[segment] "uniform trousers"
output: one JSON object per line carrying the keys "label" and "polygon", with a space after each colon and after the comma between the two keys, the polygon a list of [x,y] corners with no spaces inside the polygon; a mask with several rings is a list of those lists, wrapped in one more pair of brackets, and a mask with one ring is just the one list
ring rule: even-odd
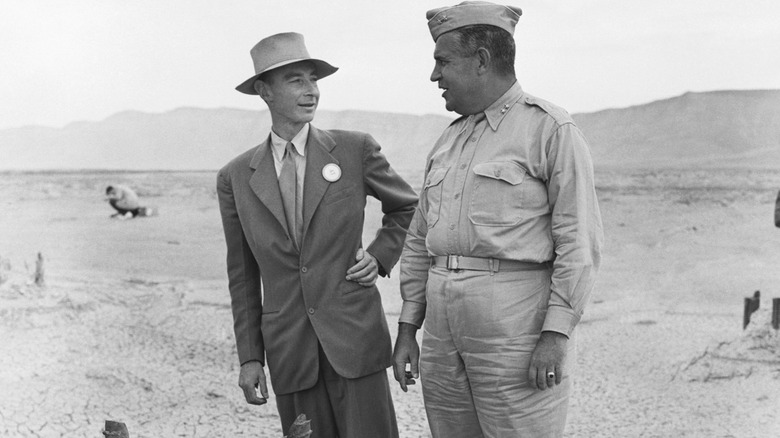
{"label": "uniform trousers", "polygon": [[431,267],[429,274],[426,294],[427,304],[421,352],[421,382],[428,419],[433,438],[516,437],[544,438],[562,436],[566,420],[571,384],[568,364],[576,364],[574,339],[570,337],[562,382],[553,388],[542,391],[531,387],[527,375],[531,356],[541,332],[550,295],[551,270],[500,272],[458,270],[452,271],[439,267]]}
{"label": "uniform trousers", "polygon": [[302,413],[311,421],[312,437],[323,438],[398,438],[398,429],[386,370],[355,379],[347,379],[337,374],[320,347],[319,352],[319,375],[317,383],[311,388],[293,393],[276,396],[277,406],[280,416],[284,434],[288,433],[290,427],[298,415]]}

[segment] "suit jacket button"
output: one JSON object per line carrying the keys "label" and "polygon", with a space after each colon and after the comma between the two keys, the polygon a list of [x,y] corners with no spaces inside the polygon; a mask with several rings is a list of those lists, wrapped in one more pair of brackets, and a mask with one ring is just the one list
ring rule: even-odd
{"label": "suit jacket button", "polygon": [[309,314],[313,315],[315,313],[315,309],[311,308],[309,308],[308,311]]}
{"label": "suit jacket button", "polygon": [[301,272],[305,273],[307,272],[307,268],[305,266],[301,268]]}

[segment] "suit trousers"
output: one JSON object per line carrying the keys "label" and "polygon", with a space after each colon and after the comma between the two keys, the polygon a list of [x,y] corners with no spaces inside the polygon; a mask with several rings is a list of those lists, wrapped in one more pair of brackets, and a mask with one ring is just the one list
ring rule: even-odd
{"label": "suit trousers", "polygon": [[563,364],[564,377],[560,385],[543,391],[531,387],[527,376],[531,356],[540,335],[551,291],[551,270],[508,272],[452,271],[439,267],[432,267],[429,272],[426,296],[427,304],[421,352],[421,382],[428,419],[433,438],[516,437],[562,437],[566,420],[571,384],[567,364],[574,364],[575,344],[572,338],[567,343],[567,361]]}
{"label": "suit trousers", "polygon": [[314,387],[294,393],[276,396],[277,406],[282,423],[283,433],[287,434],[296,417],[302,413],[311,421],[312,437],[323,438],[398,438],[398,428],[386,370],[355,379],[347,379],[337,374],[319,346],[319,378]]}

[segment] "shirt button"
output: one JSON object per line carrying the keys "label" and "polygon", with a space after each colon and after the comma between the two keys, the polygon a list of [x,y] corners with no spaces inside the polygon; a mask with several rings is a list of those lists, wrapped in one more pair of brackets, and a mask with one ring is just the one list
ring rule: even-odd
{"label": "shirt button", "polygon": [[459,199],[460,195],[460,193],[456,193],[454,196],[455,199]]}
{"label": "shirt button", "polygon": [[467,164],[463,163],[465,164],[461,164],[460,168],[463,169],[465,169],[467,166]]}
{"label": "shirt button", "polygon": [[307,266],[306,268],[305,266],[301,268],[301,272],[306,273],[307,271]]}
{"label": "shirt button", "polygon": [[454,230],[455,228],[455,224],[451,224],[449,227],[450,230]]}
{"label": "shirt button", "polygon": [[472,137],[471,140],[472,142],[476,142],[477,140],[477,138],[476,137]]}
{"label": "shirt button", "polygon": [[313,308],[309,308],[308,311],[309,314],[312,315],[315,313],[315,309]]}

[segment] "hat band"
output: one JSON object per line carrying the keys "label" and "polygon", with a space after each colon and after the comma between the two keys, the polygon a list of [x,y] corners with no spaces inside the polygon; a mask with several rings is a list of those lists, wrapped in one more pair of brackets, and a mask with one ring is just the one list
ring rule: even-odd
{"label": "hat band", "polygon": [[311,58],[297,58],[299,59],[295,59],[282,61],[267,67],[261,71],[255,74],[258,75],[280,67],[294,63],[302,61],[311,60]]}

